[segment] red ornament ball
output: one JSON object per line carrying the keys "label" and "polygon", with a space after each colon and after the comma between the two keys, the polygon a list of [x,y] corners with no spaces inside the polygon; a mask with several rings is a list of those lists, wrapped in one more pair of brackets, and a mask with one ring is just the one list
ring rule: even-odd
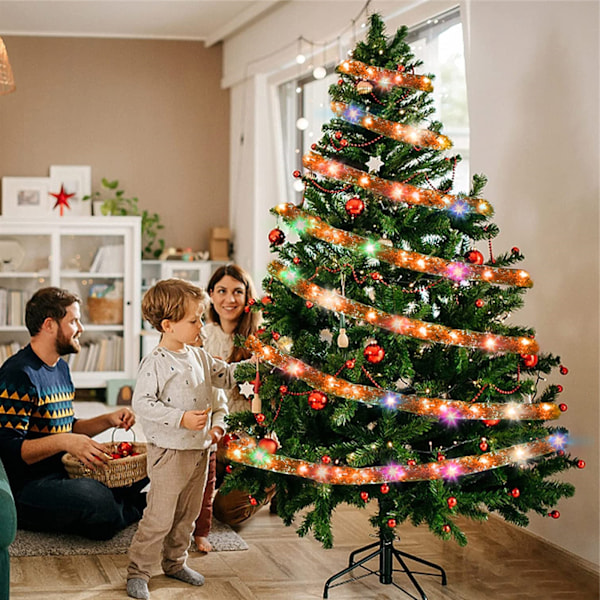
{"label": "red ornament ball", "polygon": [[278,228],[274,228],[276,229],[271,230],[268,236],[269,241],[271,246],[277,246],[282,244],[285,240],[285,236],[283,232]]}
{"label": "red ornament ball", "polygon": [[318,144],[315,143],[311,144],[311,148],[312,150],[316,150],[317,149],[317,145]]}
{"label": "red ornament ball", "polygon": [[487,441],[486,440],[482,440],[479,445],[479,448],[484,452],[485,452],[489,449],[489,445]]}
{"label": "red ornament ball", "polygon": [[548,515],[554,519],[558,519],[560,516],[560,512],[557,510],[552,510]]}
{"label": "red ornament ball", "polygon": [[485,304],[483,299],[477,299],[475,302],[476,307],[480,308],[484,306],[484,304]]}
{"label": "red ornament ball", "polygon": [[390,489],[389,485],[385,483],[381,485],[380,490],[382,494],[386,494],[389,493]]}
{"label": "red ornament ball", "polygon": [[367,502],[369,498],[369,493],[365,491],[361,491],[360,494],[360,498],[365,502]]}
{"label": "red ornament ball", "polygon": [[529,368],[532,368],[536,366],[538,362],[538,356],[534,354],[522,354],[521,357],[522,360],[524,365]]}
{"label": "red ornament ball", "polygon": [[324,455],[321,460],[323,463],[324,464],[330,464],[331,462],[331,457],[328,455]]}
{"label": "red ornament ball", "polygon": [[122,457],[130,456],[133,451],[133,444],[130,442],[122,442],[118,444],[117,449],[118,454]]}
{"label": "red ornament ball", "polygon": [[414,459],[410,459],[407,461],[407,465],[410,466],[415,466],[416,464],[416,460]]}
{"label": "red ornament ball", "polygon": [[442,529],[443,533],[447,534],[451,532],[451,527],[447,524],[446,524],[442,526]]}
{"label": "red ornament ball", "polygon": [[299,170],[295,170],[293,171],[293,175],[295,178],[299,178],[301,176],[301,172]]}
{"label": "red ornament ball", "polygon": [[225,469],[228,474],[232,473],[233,469],[232,465],[227,465]]}
{"label": "red ornament ball", "polygon": [[483,420],[483,423],[488,427],[492,427],[500,423],[500,419],[486,419],[488,420]]}
{"label": "red ornament ball", "polygon": [[578,460],[577,463],[577,468],[581,469],[585,468],[586,464],[584,460]]}
{"label": "red ornament ball", "polygon": [[255,420],[258,422],[256,423],[262,424],[265,420],[266,416],[262,413],[258,413],[256,414],[255,415]]}
{"label": "red ornament ball", "polygon": [[447,499],[447,503],[449,508],[451,509],[455,507],[457,504],[457,498],[452,496]]}
{"label": "red ornament ball", "polygon": [[341,140],[343,136],[343,135],[342,131],[336,131],[334,135],[337,140]]}
{"label": "red ornament ball", "polygon": [[363,201],[358,197],[353,197],[347,201],[345,205],[345,209],[348,215],[355,217],[361,215],[365,209],[365,205]]}
{"label": "red ornament ball", "polygon": [[294,257],[293,259],[293,263],[297,265],[300,263],[300,258],[298,257]]}
{"label": "red ornament ball", "polygon": [[122,455],[117,452],[112,452],[111,455],[112,459],[118,460],[117,459],[125,458]]}
{"label": "red ornament ball", "polygon": [[258,447],[261,448],[270,454],[275,454],[278,448],[277,442],[273,439],[269,438],[262,438],[258,443]]}
{"label": "red ornament ball", "polygon": [[480,265],[484,263],[484,258],[482,253],[476,250],[472,250],[468,252],[467,252],[465,256],[465,258],[469,263],[474,264]]}
{"label": "red ornament ball", "polygon": [[514,488],[510,491],[510,495],[514,498],[518,498],[520,495],[520,491],[518,488]]}
{"label": "red ornament ball", "polygon": [[440,453],[438,453],[437,456],[437,461],[442,461],[446,458],[444,454]]}
{"label": "red ornament ball", "polygon": [[310,309],[314,307],[314,303],[310,301],[306,301],[306,303],[305,304],[308,309]]}
{"label": "red ornament ball", "polygon": [[374,342],[367,345],[364,350],[363,353],[364,356],[369,363],[376,364],[381,362],[385,356],[385,352],[383,348],[379,345]]}
{"label": "red ornament ball", "polygon": [[279,387],[279,392],[282,396],[283,395],[287,394],[288,390],[288,387],[284,385],[283,385]]}
{"label": "red ornament ball", "polygon": [[249,313],[251,309],[248,305],[244,307],[244,311],[245,313]]}
{"label": "red ornament ball", "polygon": [[561,365],[559,370],[561,375],[565,375],[568,374],[568,368],[562,365]]}
{"label": "red ornament ball", "polygon": [[267,295],[261,299],[261,303],[264,305],[267,305],[272,303],[273,301],[271,297]]}
{"label": "red ornament ball", "polygon": [[249,497],[249,501],[252,506],[257,506],[258,502],[254,497],[250,496]]}
{"label": "red ornament ball", "polygon": [[347,147],[349,143],[347,139],[344,138],[340,140],[340,145],[343,147]]}
{"label": "red ornament ball", "polygon": [[511,250],[513,254],[520,254],[520,249],[517,247],[513,247]]}
{"label": "red ornament ball", "polygon": [[308,397],[308,403],[310,407],[314,410],[322,410],[328,404],[328,399],[327,395],[319,391],[312,391]]}
{"label": "red ornament ball", "polygon": [[345,362],[345,367],[349,369],[353,369],[354,368],[356,363],[356,359],[350,359]]}
{"label": "red ornament ball", "polygon": [[239,439],[239,436],[234,433],[228,433],[223,436],[222,441],[223,445],[226,447],[233,441]]}
{"label": "red ornament ball", "polygon": [[339,84],[337,85],[342,85],[344,82],[344,80],[340,78],[341,79],[338,79],[337,83]]}
{"label": "red ornament ball", "polygon": [[557,392],[559,393],[563,392],[563,388],[564,389],[562,385],[557,385]]}
{"label": "red ornament ball", "polygon": [[387,524],[389,528],[395,528],[397,524],[397,523],[396,519],[392,518],[390,518],[389,520],[388,518]]}
{"label": "red ornament ball", "polygon": [[562,403],[558,405],[560,412],[566,412],[568,408],[567,404],[563,403]]}
{"label": "red ornament ball", "polygon": [[281,337],[279,333],[275,331],[275,332],[272,333],[272,336],[273,340],[278,341],[280,338]]}

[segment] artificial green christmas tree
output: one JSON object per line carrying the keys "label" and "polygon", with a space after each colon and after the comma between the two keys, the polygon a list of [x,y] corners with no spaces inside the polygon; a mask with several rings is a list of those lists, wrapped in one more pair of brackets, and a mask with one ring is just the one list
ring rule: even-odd
{"label": "artificial green christmas tree", "polygon": [[[247,365],[237,371],[253,382],[254,411],[232,417],[228,457],[232,462],[224,488],[246,488],[251,502],[261,502],[268,487],[276,484],[278,513],[288,525],[303,510],[300,536],[311,532],[328,548],[334,543],[330,523],[333,510],[341,502],[363,507],[374,500],[379,511],[370,519],[382,544],[393,541],[398,523],[427,524],[434,535],[467,543],[456,521],[458,515],[484,520],[492,511],[521,526],[528,524],[528,511],[558,517],[553,507],[561,497],[573,495],[573,486],[553,479],[556,473],[585,464],[565,453],[567,431],[551,424],[567,407],[558,400],[562,386],[544,383],[553,368],[567,374],[558,357],[540,352],[532,328],[515,325],[508,318],[523,304],[525,291],[533,284],[527,272],[514,266],[524,258],[518,248],[494,256],[491,242],[498,233],[491,204],[481,197],[486,177],[474,176],[469,195],[453,191],[453,174],[460,157],[448,154],[451,142],[442,132],[442,124],[433,120],[432,77],[417,74],[419,64],[405,41],[406,27],[388,40],[380,16],[372,15],[368,35],[338,67],[339,79],[330,89],[335,117],[323,127],[323,136],[303,158],[305,189],[301,206],[286,204],[273,208],[281,223],[268,237],[277,256],[263,285],[268,294],[247,309],[264,311],[265,329],[244,343],[262,359],[257,375]],[[476,249],[477,243],[489,245],[489,259]],[[299,241],[288,241],[294,231]]]}

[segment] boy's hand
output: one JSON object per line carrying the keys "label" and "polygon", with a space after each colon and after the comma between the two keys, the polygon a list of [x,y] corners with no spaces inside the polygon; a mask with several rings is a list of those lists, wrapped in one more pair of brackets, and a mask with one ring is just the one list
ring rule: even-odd
{"label": "boy's hand", "polygon": [[223,428],[219,427],[214,427],[209,431],[211,438],[213,444],[217,444],[222,438],[224,434]]}
{"label": "boy's hand", "polygon": [[210,411],[210,409],[206,409],[201,411],[197,410],[186,411],[183,416],[181,422],[181,427],[191,430],[199,431],[205,428],[208,421],[208,414]]}

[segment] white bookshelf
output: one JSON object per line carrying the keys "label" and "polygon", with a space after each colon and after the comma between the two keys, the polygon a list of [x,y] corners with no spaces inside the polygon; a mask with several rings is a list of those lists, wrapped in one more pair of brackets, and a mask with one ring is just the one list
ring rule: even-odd
{"label": "white bookshelf", "polygon": [[[41,220],[0,217],[0,290],[7,290],[0,293],[0,361],[6,360],[7,354],[28,343],[30,337],[24,323],[24,304],[36,290],[48,286],[62,287],[78,294],[82,300],[82,321],[85,329],[81,338],[82,352],[65,358],[71,363],[73,380],[77,388],[103,388],[108,380],[135,377],[139,360],[139,344],[141,325],[141,250],[140,217],[67,217]],[[107,294],[94,308],[87,302],[93,291]],[[112,310],[98,310],[98,304],[108,307]],[[7,296],[6,307],[2,297]]]}

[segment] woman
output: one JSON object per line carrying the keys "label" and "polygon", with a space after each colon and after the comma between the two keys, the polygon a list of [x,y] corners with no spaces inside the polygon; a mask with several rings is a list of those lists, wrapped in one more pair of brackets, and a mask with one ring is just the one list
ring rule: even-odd
{"label": "woman", "polygon": [[[242,268],[234,264],[228,264],[217,269],[212,276],[206,288],[211,301],[207,317],[207,323],[203,329],[204,347],[210,355],[235,363],[251,357],[249,350],[234,345],[234,336],[239,335],[245,337],[257,331],[261,318],[259,313],[252,311],[248,312],[244,310],[250,300],[256,296],[252,280]],[[214,448],[210,455],[208,476],[202,509],[196,523],[194,538],[199,551],[208,552],[212,549],[207,537],[211,526],[213,508],[216,517],[223,523],[238,524],[252,516],[260,506],[250,506],[248,493],[240,490],[235,490],[226,495],[218,493],[213,499],[217,476],[217,452]],[[228,406],[230,414],[250,409],[248,400],[240,394],[236,385],[228,394]],[[219,464],[220,471],[224,471],[224,465]],[[216,389],[214,393],[225,393]]]}

